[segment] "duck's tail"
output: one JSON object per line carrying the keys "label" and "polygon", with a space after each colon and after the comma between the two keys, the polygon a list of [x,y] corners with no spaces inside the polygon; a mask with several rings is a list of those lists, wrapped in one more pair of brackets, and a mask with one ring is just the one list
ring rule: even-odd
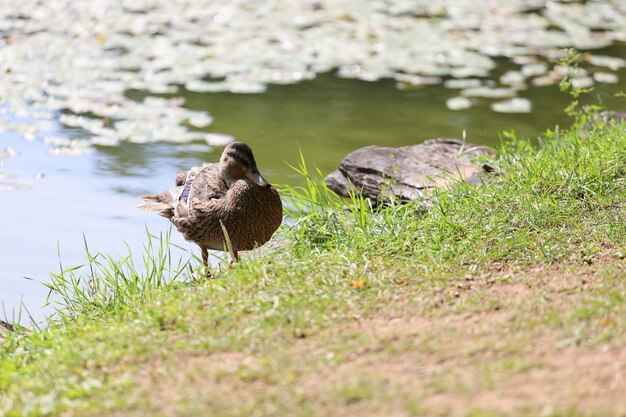
{"label": "duck's tail", "polygon": [[189,171],[178,173],[176,179],[176,185],[161,193],[156,195],[145,195],[139,197],[145,201],[136,208],[143,211],[155,212],[164,217],[171,219],[174,217],[187,217],[191,208],[192,187],[193,181],[196,176],[200,171],[202,167],[192,167]]}
{"label": "duck's tail", "polygon": [[180,194],[180,187],[172,187],[171,189],[156,195],[144,195],[140,196],[145,202],[137,206],[138,210],[154,212],[166,218],[171,219],[175,213],[175,209],[174,202],[176,193]]}

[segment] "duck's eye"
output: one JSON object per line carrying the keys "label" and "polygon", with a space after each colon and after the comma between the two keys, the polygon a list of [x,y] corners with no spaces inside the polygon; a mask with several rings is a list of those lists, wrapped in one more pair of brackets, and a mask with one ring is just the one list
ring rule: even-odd
{"label": "duck's eye", "polygon": [[247,169],[248,169],[250,164],[244,159],[239,156],[240,155],[234,154],[229,155],[238,163],[245,167]]}

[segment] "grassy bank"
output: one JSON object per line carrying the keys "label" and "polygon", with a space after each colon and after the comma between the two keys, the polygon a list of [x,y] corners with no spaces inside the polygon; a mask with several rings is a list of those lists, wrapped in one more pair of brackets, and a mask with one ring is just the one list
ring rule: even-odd
{"label": "grassy bank", "polygon": [[[252,255],[237,265],[217,272],[214,280],[199,279],[196,259],[189,263],[170,260],[163,238],[148,245],[142,269],[132,257],[119,261],[90,253],[88,267],[58,274],[51,285],[66,305],[48,329],[12,335],[0,348],[0,415],[120,415],[213,416],[288,415],[623,416],[626,411],[624,395],[626,372],[626,283],[623,270],[626,253],[626,124],[593,123],[581,117],[570,130],[546,132],[538,147],[510,134],[491,162],[499,174],[477,189],[460,183],[454,190],[438,192],[430,209],[422,202],[373,208],[363,199],[353,198],[348,208],[301,164],[309,186],[282,191],[284,197],[292,196],[295,224],[281,228],[281,237],[287,244],[271,252]],[[177,278],[172,284],[163,275]]]}

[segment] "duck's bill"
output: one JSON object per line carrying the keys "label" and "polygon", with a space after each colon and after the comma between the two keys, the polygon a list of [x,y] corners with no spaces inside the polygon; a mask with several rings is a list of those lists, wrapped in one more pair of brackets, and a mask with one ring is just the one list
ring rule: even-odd
{"label": "duck's bill", "polygon": [[258,172],[248,171],[247,176],[251,181],[257,185],[262,186],[266,186],[270,184],[262,177],[262,175]]}

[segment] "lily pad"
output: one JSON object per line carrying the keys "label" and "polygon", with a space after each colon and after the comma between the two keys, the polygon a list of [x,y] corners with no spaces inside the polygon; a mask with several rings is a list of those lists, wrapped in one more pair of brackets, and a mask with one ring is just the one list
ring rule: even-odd
{"label": "lily pad", "polygon": [[230,143],[234,142],[234,137],[230,135],[221,133],[208,133],[203,135],[205,141],[209,146],[213,146],[220,147],[228,145]]}
{"label": "lily pad", "polygon": [[472,101],[466,97],[455,97],[448,99],[446,102],[446,106],[451,110],[461,110],[469,108],[472,106]]}
{"label": "lily pad", "polygon": [[[509,98],[526,85],[519,72],[536,86],[555,83],[558,73],[548,67],[564,55],[564,47],[600,48],[626,39],[626,24],[622,2],[552,2],[515,0],[495,6],[492,0],[480,0],[449,3],[443,0],[417,3],[403,0],[360,2],[329,0],[311,8],[304,3],[262,2],[251,7],[249,2],[164,2],[160,1],[112,2],[92,0],[87,7],[78,7],[71,0],[55,0],[51,2],[11,2],[10,14],[0,18],[0,30],[4,39],[0,52],[0,101],[11,115],[25,120],[0,121],[0,130],[18,130],[25,139],[34,140],[44,137],[49,126],[39,125],[35,119],[60,121],[63,126],[82,130],[81,134],[95,138],[91,143],[111,146],[122,141],[144,143],[159,141],[182,143],[198,140],[198,131],[210,125],[210,117],[185,109],[178,98],[139,101],[128,98],[133,89],[149,95],[178,94],[180,88],[201,94],[222,93],[263,94],[271,84],[291,84],[314,78],[317,74],[336,70],[338,76],[368,81],[394,78],[402,89],[445,81],[445,87],[462,89],[465,97]],[[625,58],[588,54],[582,65],[606,68],[605,74],[626,67]],[[500,80],[515,89],[490,88],[487,83],[499,76],[495,63],[503,61],[517,65]],[[581,85],[615,79],[609,75],[576,74]]]}
{"label": "lily pad", "polygon": [[464,79],[449,79],[444,82],[444,87],[452,89],[465,89],[478,87],[482,85],[482,81],[479,79],[468,78]]}
{"label": "lily pad", "polygon": [[508,88],[501,88],[481,87],[472,88],[466,89],[461,92],[463,96],[468,97],[474,97],[497,98],[502,98],[513,97],[515,94],[515,90]]}
{"label": "lily pad", "polygon": [[593,74],[593,79],[598,82],[605,83],[611,83],[613,84],[618,83],[619,79],[620,78],[616,75],[612,73],[602,72],[597,72]]}
{"label": "lily pad", "polygon": [[491,104],[491,109],[496,112],[503,113],[530,113],[532,109],[532,104],[530,100],[523,98],[512,98],[512,99]]}

